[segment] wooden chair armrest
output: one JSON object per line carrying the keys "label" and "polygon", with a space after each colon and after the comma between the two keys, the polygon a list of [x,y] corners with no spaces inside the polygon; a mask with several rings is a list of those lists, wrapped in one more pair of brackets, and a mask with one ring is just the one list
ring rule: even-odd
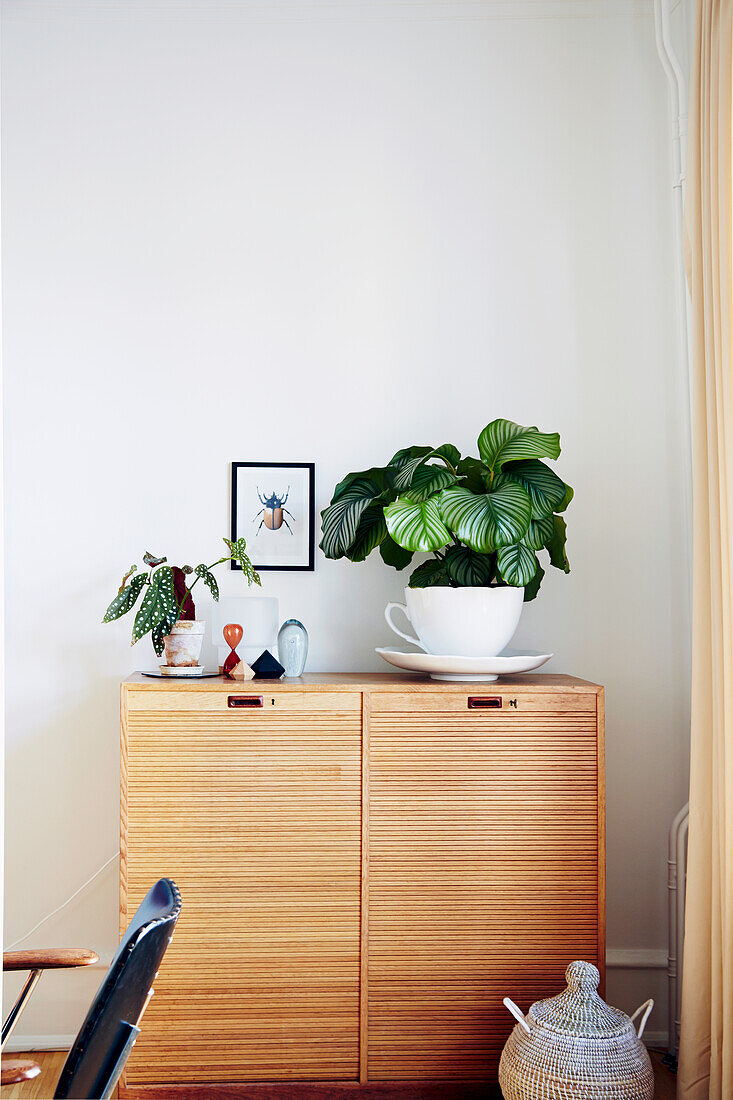
{"label": "wooden chair armrest", "polygon": [[7,952],[3,953],[3,971],[61,969],[87,966],[98,962],[98,955],[93,951],[82,949],[40,949],[34,950]]}

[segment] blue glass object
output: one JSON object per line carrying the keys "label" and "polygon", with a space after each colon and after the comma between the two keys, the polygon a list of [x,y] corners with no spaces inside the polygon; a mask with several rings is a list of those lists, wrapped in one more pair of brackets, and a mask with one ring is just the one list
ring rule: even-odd
{"label": "blue glass object", "polygon": [[294,619],[289,619],[282,625],[278,634],[278,648],[279,660],[285,669],[284,676],[288,678],[296,678],[302,675],[306,664],[308,649],[308,634],[302,623]]}

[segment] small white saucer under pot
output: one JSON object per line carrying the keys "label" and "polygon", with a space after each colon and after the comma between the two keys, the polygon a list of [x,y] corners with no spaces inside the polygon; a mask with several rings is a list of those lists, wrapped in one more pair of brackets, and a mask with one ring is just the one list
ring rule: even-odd
{"label": "small white saucer under pot", "polygon": [[201,664],[186,666],[170,666],[162,664],[158,666],[161,675],[175,678],[201,676],[205,670],[205,666]]}
{"label": "small white saucer under pot", "polygon": [[553,655],[534,652],[520,652],[506,648],[499,656],[487,657],[468,657],[432,654],[377,647],[376,651],[384,660],[398,668],[410,671],[428,673],[432,679],[451,681],[495,681],[499,676],[533,671],[547,662]]}

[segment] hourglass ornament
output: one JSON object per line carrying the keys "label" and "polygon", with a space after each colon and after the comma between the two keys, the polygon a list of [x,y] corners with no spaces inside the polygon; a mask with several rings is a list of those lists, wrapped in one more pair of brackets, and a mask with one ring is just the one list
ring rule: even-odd
{"label": "hourglass ornament", "polygon": [[230,623],[224,626],[222,631],[224,639],[230,648],[230,652],[225,661],[222,670],[223,674],[230,678],[234,678],[233,673],[237,666],[241,664],[240,658],[236,652],[235,647],[241,642],[243,635],[243,630],[240,624]]}

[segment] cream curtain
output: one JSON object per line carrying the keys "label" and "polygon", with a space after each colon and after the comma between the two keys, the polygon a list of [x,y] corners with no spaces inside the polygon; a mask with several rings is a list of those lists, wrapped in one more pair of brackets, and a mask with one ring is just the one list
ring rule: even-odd
{"label": "cream curtain", "polygon": [[733,1100],[733,350],[731,344],[733,226],[732,111],[733,0],[698,0],[696,37],[692,71],[685,221],[687,277],[692,301],[694,518],[692,708],[689,854],[678,1096],[684,1100]]}

